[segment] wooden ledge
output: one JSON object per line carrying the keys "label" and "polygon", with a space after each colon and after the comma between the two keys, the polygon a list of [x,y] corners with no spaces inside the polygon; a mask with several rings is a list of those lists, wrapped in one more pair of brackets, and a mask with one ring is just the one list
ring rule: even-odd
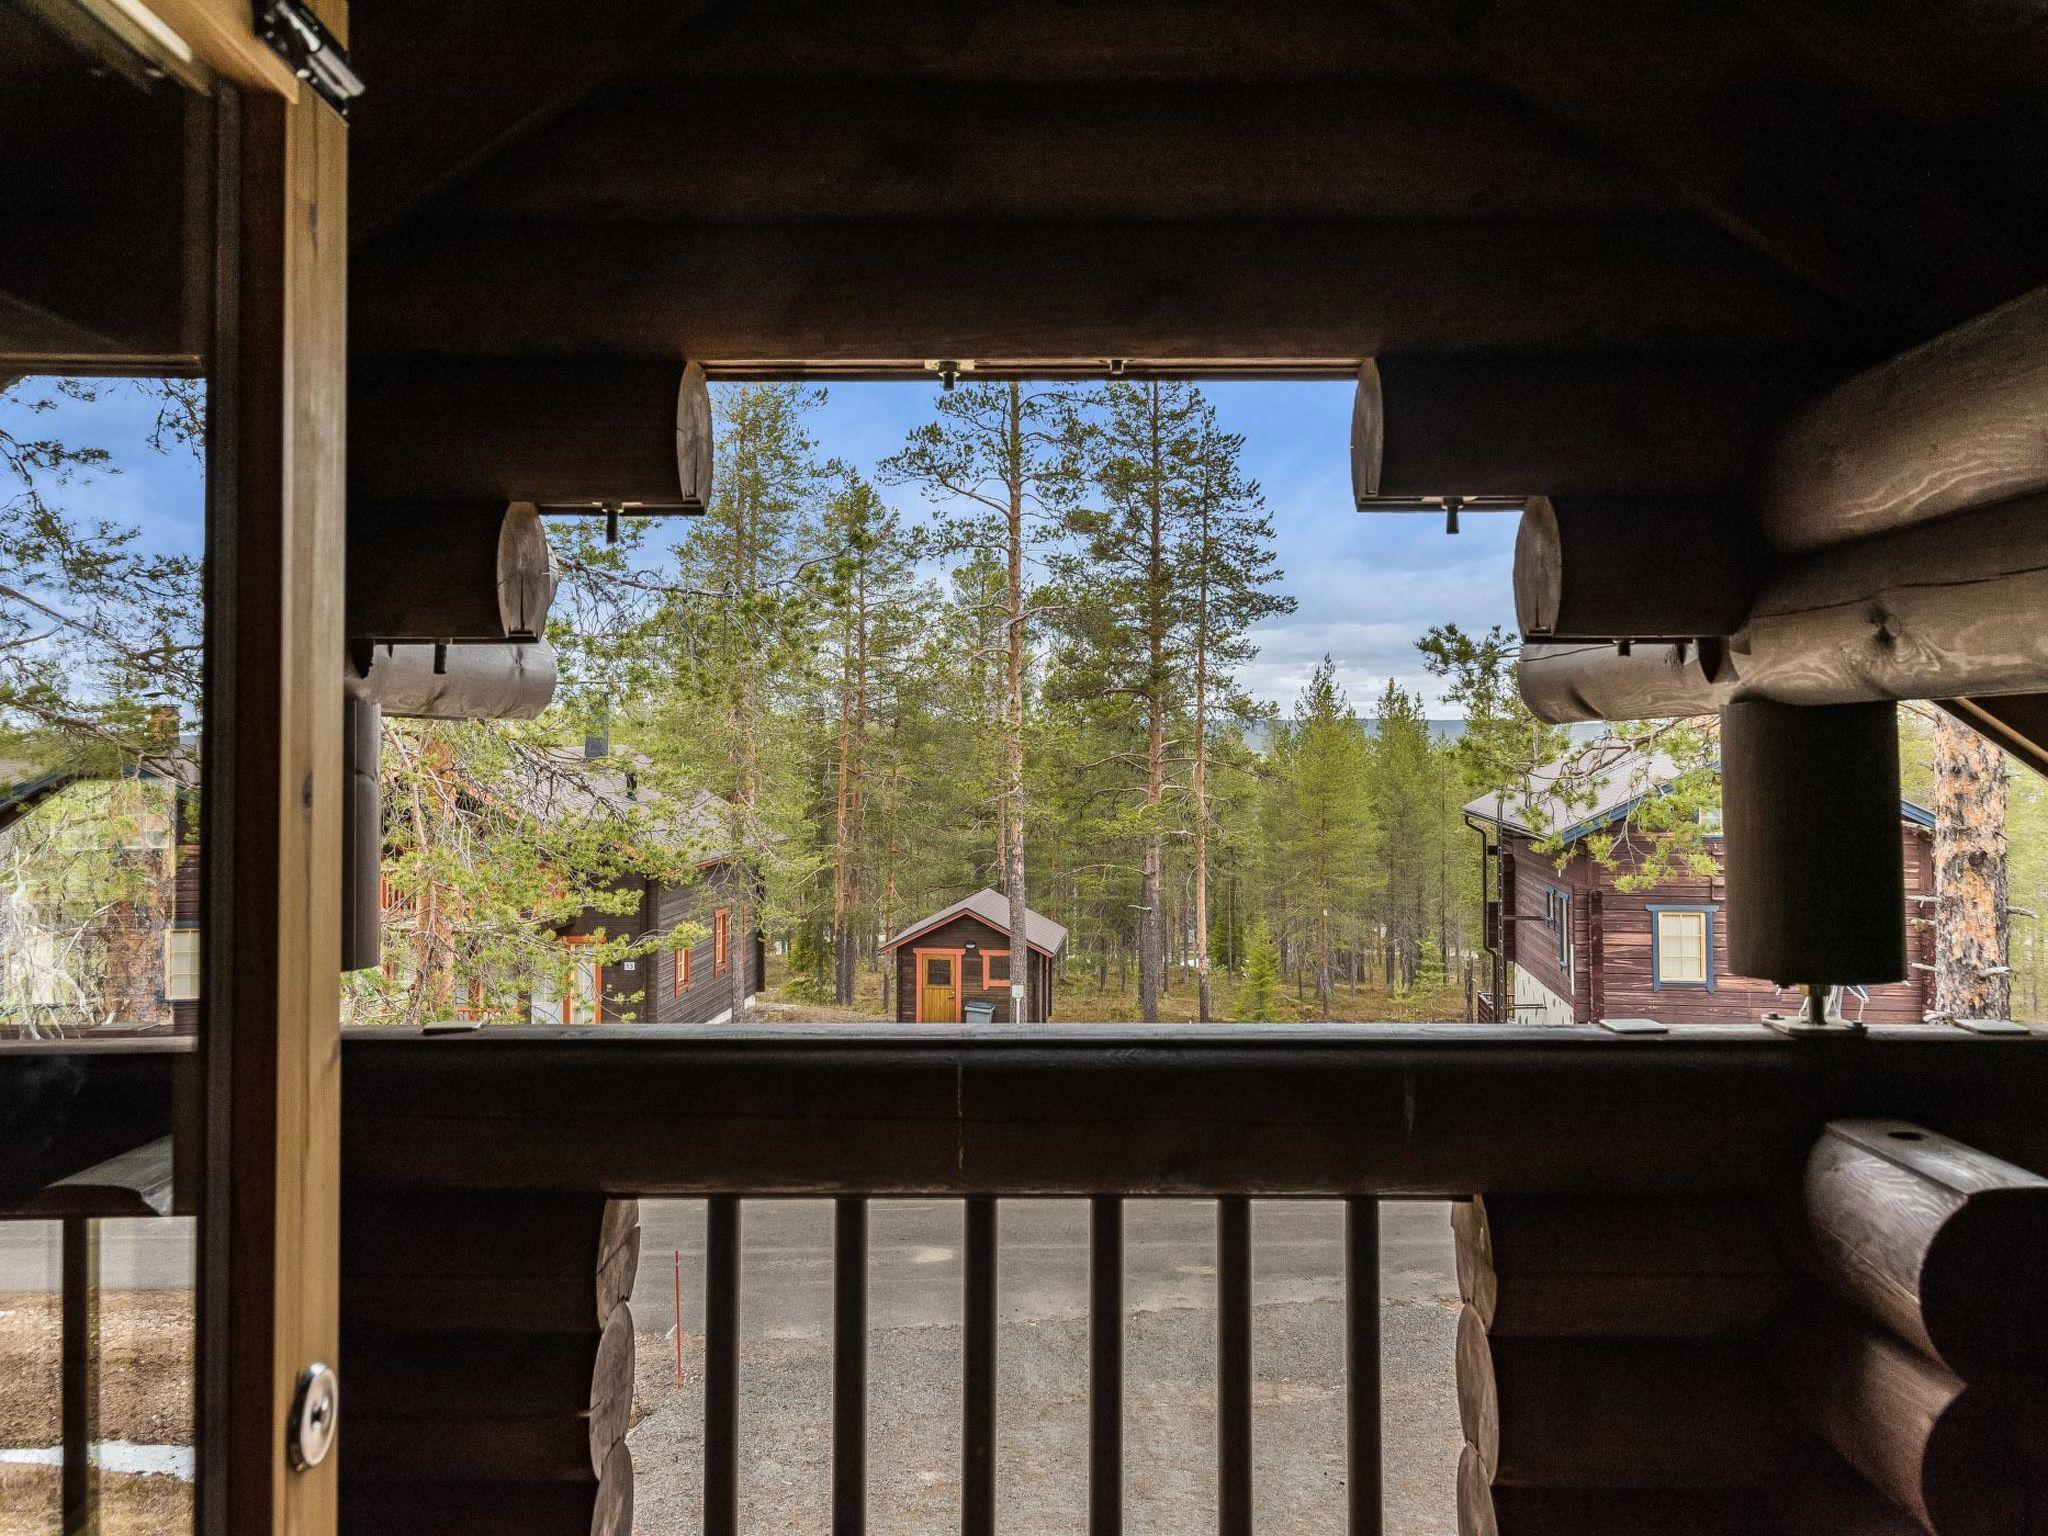
{"label": "wooden ledge", "polygon": [[1985,1042],[1957,1032],[1913,1027],[1841,1041],[1787,1041],[1759,1028],[1675,1028],[1670,1035],[1629,1039],[1594,1029],[1395,1024],[1324,1026],[818,1026],[507,1028],[437,1039],[399,1031],[349,1031],[343,1045],[344,1178],[390,1188],[562,1190],[626,1195],[1365,1195],[1437,1197],[1482,1193],[1752,1191],[1784,1178],[1828,1119],[1864,1113],[1906,1117],[2028,1165],[2048,1150],[2048,1039]]}

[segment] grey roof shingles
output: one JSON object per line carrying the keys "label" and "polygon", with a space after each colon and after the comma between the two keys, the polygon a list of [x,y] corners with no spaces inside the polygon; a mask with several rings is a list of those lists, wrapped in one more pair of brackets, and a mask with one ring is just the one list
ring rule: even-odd
{"label": "grey roof shingles", "polygon": [[[992,889],[984,888],[904,928],[884,943],[883,950],[889,950],[960,915],[971,915],[1008,936],[1009,932],[1009,899]],[[1025,937],[1028,945],[1049,955],[1056,955],[1067,939],[1067,928],[1027,907]]]}

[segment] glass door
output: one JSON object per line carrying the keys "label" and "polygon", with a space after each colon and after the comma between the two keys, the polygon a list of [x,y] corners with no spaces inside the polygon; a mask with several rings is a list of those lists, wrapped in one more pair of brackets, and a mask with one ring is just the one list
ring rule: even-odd
{"label": "glass door", "polygon": [[322,255],[294,231],[311,175],[344,164],[320,104],[252,39],[250,6],[180,4],[183,34],[139,0],[0,0],[0,693],[0,1126],[0,1529],[31,1532],[331,1532],[334,1473],[286,1471],[286,1418],[299,1364],[333,1359],[335,1105],[334,1058],[333,958],[320,957],[325,906],[288,898],[325,880],[332,788],[311,771],[326,751],[318,668],[320,615],[334,608],[332,735],[340,717],[337,573],[277,555],[326,519],[339,531],[339,465],[294,455],[292,418],[321,369],[339,398],[339,353],[305,325],[324,308],[339,321],[342,218]]}

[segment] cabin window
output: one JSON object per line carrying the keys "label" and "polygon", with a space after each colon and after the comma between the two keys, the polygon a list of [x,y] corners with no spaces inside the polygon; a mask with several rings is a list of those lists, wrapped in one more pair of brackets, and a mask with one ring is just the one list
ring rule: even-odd
{"label": "cabin window", "polygon": [[984,987],[1000,982],[1007,984],[1010,978],[1010,959],[1009,952],[999,952],[985,953],[983,957],[983,983]]}
{"label": "cabin window", "polygon": [[681,948],[674,952],[672,970],[672,996],[680,996],[690,985],[690,964],[691,954],[689,948]]}
{"label": "cabin window", "polygon": [[729,909],[721,908],[714,913],[714,974],[723,974],[728,969],[729,957]]}
{"label": "cabin window", "polygon": [[1702,987],[1713,990],[1713,909],[1694,907],[1651,907],[1653,990],[1668,987]]}
{"label": "cabin window", "polygon": [[166,931],[164,938],[165,948],[165,1001],[192,1001],[200,997],[200,930],[195,927],[177,927]]}
{"label": "cabin window", "polygon": [[1554,900],[1553,922],[1556,930],[1557,956],[1560,969],[1569,976],[1572,970],[1574,957],[1571,918],[1571,898],[1569,892],[1553,892]]}

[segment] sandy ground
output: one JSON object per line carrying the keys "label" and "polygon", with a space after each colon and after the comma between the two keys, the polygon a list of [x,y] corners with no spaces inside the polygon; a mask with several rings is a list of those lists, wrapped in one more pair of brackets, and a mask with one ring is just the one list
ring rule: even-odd
{"label": "sandy ground", "polygon": [[[191,1443],[192,1317],[189,1293],[153,1290],[102,1293],[100,1438],[155,1445]],[[0,1448],[53,1447],[59,1440],[59,1301],[53,1292],[0,1293]],[[105,1474],[100,1478],[102,1536],[175,1536],[191,1527],[191,1486],[176,1477]],[[0,1465],[0,1536],[50,1536],[59,1529],[59,1472],[55,1467]]]}
{"label": "sandy ground", "polygon": [[[1192,1243],[1150,1261],[1159,1274],[1133,1285],[1125,1338],[1127,1518],[1132,1533],[1176,1533],[1215,1528],[1215,1332],[1210,1255]],[[1285,1272],[1255,1282],[1255,1481],[1260,1528],[1302,1536],[1344,1530],[1342,1315],[1336,1280],[1341,1261],[1333,1229],[1321,1261],[1328,1283],[1304,1284],[1315,1258],[1297,1238]],[[1085,1532],[1086,1396],[1085,1249],[1067,1255],[1044,1243],[1029,1284],[1006,1289],[999,1329],[998,1505],[1001,1529],[1027,1536]],[[1460,1442],[1451,1369],[1457,1301],[1445,1244],[1390,1266],[1382,1315],[1388,1531],[1403,1536],[1452,1536],[1452,1477]],[[820,1316],[801,1320],[780,1298],[750,1321],[743,1288],[742,1518],[748,1532],[821,1531],[828,1523],[830,1352]],[[958,1323],[898,1319],[871,1327],[870,1511],[878,1529],[906,1536],[957,1530],[960,1384]],[[635,1300],[640,1328],[639,1421],[633,1431],[637,1530],[644,1536],[675,1536],[697,1529],[700,1512],[702,1341],[695,1309],[686,1305],[680,1388],[669,1318]],[[1054,1272],[1069,1278],[1074,1295],[1063,1297]]]}

